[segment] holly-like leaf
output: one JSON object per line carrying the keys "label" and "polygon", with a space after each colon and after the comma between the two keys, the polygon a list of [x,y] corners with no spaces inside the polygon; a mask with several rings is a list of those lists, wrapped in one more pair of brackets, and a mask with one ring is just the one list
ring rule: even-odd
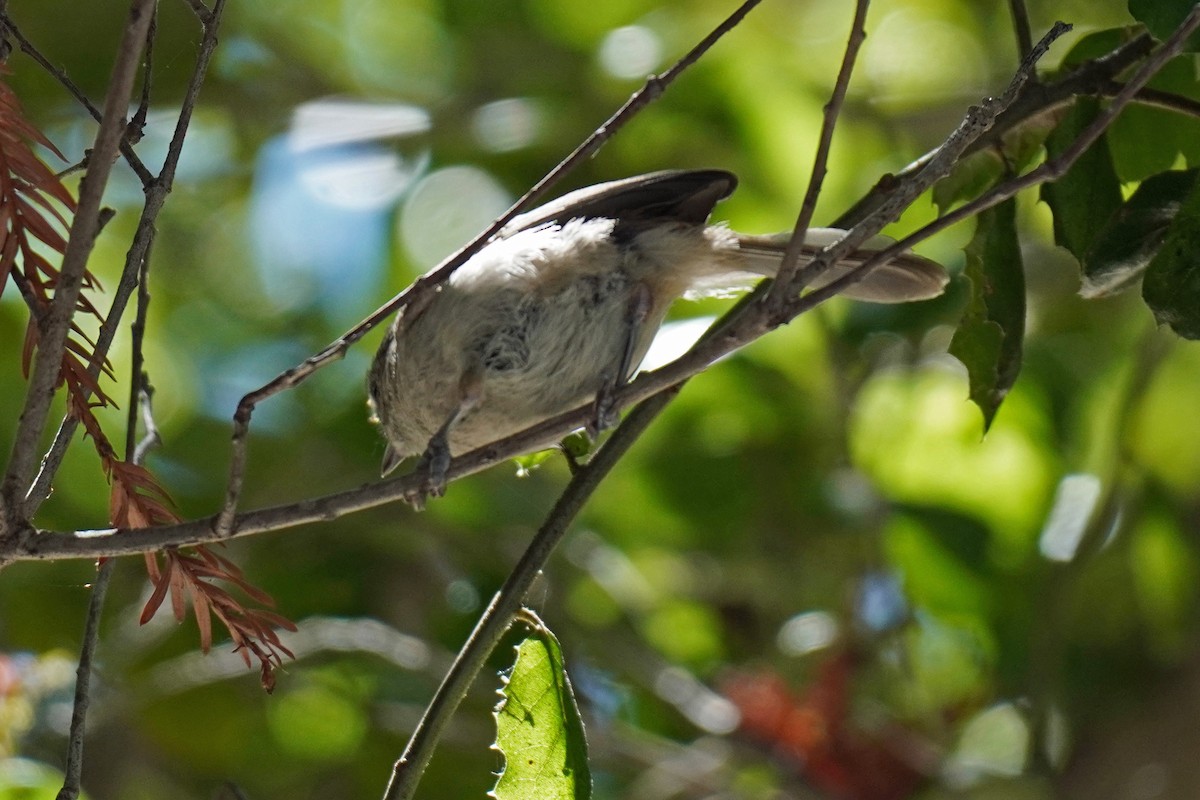
{"label": "holly-like leaf", "polygon": [[1013,199],[978,215],[975,235],[965,249],[966,263],[964,274],[971,282],[971,296],[962,320],[952,339],[949,351],[965,365],[968,371],[970,398],[983,412],[985,433],[990,426],[1004,398],[1014,383],[1021,367],[1025,318],[1025,292],[1024,275],[1015,221],[1016,207]]}
{"label": "holly-like leaf", "polygon": [[586,740],[582,722],[564,666],[561,648],[555,636],[539,623],[530,635],[517,648],[517,658],[500,691],[502,699],[495,712],[497,738],[493,747],[504,755],[505,765],[490,795],[498,800],[585,800],[591,797],[591,777],[587,761]]}
{"label": "holly-like leaf", "polygon": [[1143,297],[1160,324],[1168,324],[1180,336],[1190,339],[1200,339],[1200,182],[1195,182],[1167,231],[1161,248],[1148,265],[1143,285]]}
{"label": "holly-like leaf", "polygon": [[[1061,179],[1043,186],[1040,197],[1051,207],[1056,243],[1066,248],[1081,262],[1112,215],[1122,203],[1121,191],[1106,137],[1100,137]],[[1075,106],[1045,141],[1048,154],[1052,159],[1066,150],[1099,113],[1099,102],[1092,98],[1078,98]]]}
{"label": "holly-like leaf", "polygon": [[1166,172],[1144,180],[1134,193],[1111,218],[1083,262],[1084,275],[1080,295],[1089,298],[1102,297],[1121,291],[1142,276],[1153,258],[1160,250],[1170,227],[1184,201],[1195,187],[1200,170]]}

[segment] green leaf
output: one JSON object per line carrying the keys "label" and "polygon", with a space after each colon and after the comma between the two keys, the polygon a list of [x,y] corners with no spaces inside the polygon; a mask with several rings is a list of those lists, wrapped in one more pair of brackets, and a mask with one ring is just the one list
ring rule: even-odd
{"label": "green leaf", "polygon": [[505,766],[491,795],[499,800],[584,800],[591,797],[591,780],[583,725],[564,665],[561,648],[555,636],[539,622],[530,636],[517,646],[517,658],[500,691],[502,699],[495,712],[497,737],[494,748],[504,754]]}
{"label": "green leaf", "polygon": [[[1168,39],[1191,11],[1195,4],[1194,0],[1128,0],[1128,10],[1133,17],[1146,25],[1153,36],[1161,41]],[[1185,51],[1194,52],[1200,49],[1200,36],[1192,35],[1185,45]]]}
{"label": "green leaf", "polygon": [[1167,324],[1180,336],[1190,339],[1200,339],[1200,182],[1195,182],[1166,233],[1162,247],[1148,265],[1143,285],[1143,297],[1152,310],[1158,323]]}
{"label": "green leaf", "polygon": [[[1188,115],[1135,102],[1123,111],[1106,134],[1116,172],[1122,182],[1140,181],[1174,166],[1181,152],[1193,163],[1200,153],[1200,120]],[[1196,60],[1194,55],[1185,55],[1168,62],[1148,84],[1150,89],[1166,92],[1200,101],[1200,86],[1196,79]]]}
{"label": "green leaf", "polygon": [[[1101,137],[1087,150],[1064,176],[1055,182],[1042,186],[1041,197],[1052,210],[1056,243],[1066,248],[1081,262],[1110,217],[1122,203],[1122,196],[1106,137]],[[1054,158],[1066,150],[1099,113],[1099,102],[1092,98],[1079,98],[1074,107],[1047,139],[1046,144],[1049,157]]]}
{"label": "green leaf", "polygon": [[1113,216],[1084,260],[1083,266],[1084,274],[1080,295],[1089,298],[1102,297],[1121,291],[1140,278],[1164,242],[1167,232],[1181,205],[1196,186],[1198,170],[1164,172],[1145,180]]}
{"label": "green leaf", "polygon": [[1020,371],[1025,319],[1025,296],[1024,275],[1016,226],[1016,200],[1009,200],[979,215],[975,235],[965,249],[966,263],[964,274],[971,282],[971,297],[961,322],[952,339],[949,351],[965,365],[968,371],[970,398],[983,412],[985,433],[990,426],[998,409]]}
{"label": "green leaf", "polygon": [[997,182],[1005,172],[1004,162],[995,150],[987,149],[970,155],[960,160],[946,177],[936,183],[933,188],[932,197],[940,215],[944,215],[959,201],[968,201],[978,196]]}

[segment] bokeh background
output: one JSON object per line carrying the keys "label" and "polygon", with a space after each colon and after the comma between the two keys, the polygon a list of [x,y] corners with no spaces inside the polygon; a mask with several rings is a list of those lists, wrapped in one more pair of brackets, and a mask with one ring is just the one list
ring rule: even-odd
{"label": "bokeh background", "polygon": [[[1158,331],[1135,293],[1090,303],[1077,298],[1078,266],[1053,243],[1047,210],[1030,195],[1019,206],[1031,298],[1025,369],[986,437],[961,367],[944,353],[966,297],[960,281],[940,300],[897,308],[833,302],[697,376],[596,495],[528,601],[562,640],[588,726],[598,798],[1193,798],[1200,792],[1200,662],[1196,661],[1200,350]],[[232,3],[154,249],[146,357],[163,444],[148,461],[187,518],[215,511],[227,469],[230,418],[238,397],[315,352],[474,234],[604,119],[652,72],[664,69],[733,9],[731,1],[292,0]],[[400,505],[230,544],[226,550],[301,628],[284,642],[297,652],[268,697],[225,642],[202,657],[193,622],[136,622],[149,591],[139,559],[121,561],[106,613],[84,776],[90,798],[233,798],[232,784],[252,799],[379,797],[393,761],[452,655],[568,478],[555,457],[525,476],[510,464],[457,483],[423,514]],[[571,186],[670,167],[725,167],[743,183],[717,214],[748,233],[788,229],[800,205],[820,119],[850,24],[850,3],[768,1],[569,180]],[[1017,58],[1007,2],[878,0],[835,145],[816,221],[827,223],[877,181],[940,142],[968,104],[1007,85]],[[57,780],[92,563],[21,563],[0,575],[0,757],[0,798],[28,798]],[[246,507],[283,503],[373,481],[384,447],[365,414],[364,378],[378,330],[341,361],[255,412]],[[23,32],[95,100],[102,98],[125,4],[13,0],[8,10]],[[501,763],[490,744],[496,675],[512,658],[504,645],[458,714],[423,783],[421,797],[483,797]],[[183,2],[161,5],[151,112],[140,154],[152,168],[161,162],[200,35]],[[57,85],[26,57],[12,56],[10,78],[32,118],[72,160],[81,157],[95,127]],[[107,489],[90,443],[76,442],[37,523],[56,530],[104,526]],[[0,437],[6,453],[24,390],[18,362],[26,309],[11,289],[0,298]],[[140,187],[121,164],[106,201],[119,212],[100,237],[91,269],[112,286],[136,222]],[[1060,17],[1078,27],[1046,60],[1051,65],[1086,31],[1133,22],[1117,0],[1031,3],[1036,35]],[[730,301],[680,304],[662,345],[669,353]],[[927,243],[920,252],[959,270],[967,225]],[[894,228],[900,234],[935,216],[923,199]],[[130,341],[122,337],[112,356],[125,383]],[[115,411],[103,418],[118,441],[124,417]]]}

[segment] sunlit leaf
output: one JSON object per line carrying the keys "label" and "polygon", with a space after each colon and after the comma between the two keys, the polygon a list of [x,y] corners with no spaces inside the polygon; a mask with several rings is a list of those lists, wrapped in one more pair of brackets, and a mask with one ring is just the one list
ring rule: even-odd
{"label": "sunlit leaf", "polygon": [[1025,318],[1025,292],[1024,275],[1015,220],[1015,201],[1011,200],[979,215],[975,235],[966,248],[966,268],[964,273],[971,283],[971,299],[950,345],[950,352],[967,367],[971,399],[983,412],[985,432],[990,425],[1005,396],[1014,383],[1021,367]]}
{"label": "sunlit leaf", "polygon": [[1189,339],[1200,338],[1200,215],[1200,185],[1194,185],[1182,204],[1167,232],[1162,247],[1148,265],[1143,285],[1143,297],[1154,313],[1156,320],[1161,324],[1168,324],[1179,335]]}
{"label": "sunlit leaf", "polygon": [[584,729],[565,669],[560,645],[554,635],[543,626],[539,626],[517,648],[517,658],[500,691],[502,699],[496,710],[497,737],[494,747],[504,755],[505,766],[491,795],[499,800],[583,800],[591,797],[591,778],[587,758]]}

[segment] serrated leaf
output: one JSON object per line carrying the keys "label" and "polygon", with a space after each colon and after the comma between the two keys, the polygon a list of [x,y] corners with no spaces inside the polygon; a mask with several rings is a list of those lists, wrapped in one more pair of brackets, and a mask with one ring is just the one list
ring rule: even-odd
{"label": "serrated leaf", "polygon": [[978,215],[976,233],[965,249],[966,263],[964,274],[971,282],[971,296],[963,317],[952,339],[949,352],[961,361],[968,370],[970,398],[983,412],[985,433],[990,426],[1004,398],[1014,383],[1021,367],[1025,318],[1025,293],[1024,274],[1015,222],[1016,210],[1015,200],[1010,200]]}
{"label": "serrated leaf", "polygon": [[1197,181],[1184,200],[1167,231],[1161,248],[1148,265],[1143,284],[1143,297],[1160,324],[1167,324],[1180,336],[1190,339],[1200,339],[1200,181]]}
{"label": "serrated leaf", "polygon": [[493,747],[504,755],[505,765],[490,795],[498,800],[586,800],[591,797],[591,782],[583,725],[565,669],[560,644],[549,630],[540,625],[517,648],[517,658],[499,693],[502,699],[495,712],[497,739]]}
{"label": "serrated leaf", "polygon": [[[1102,136],[1086,151],[1063,177],[1042,187],[1041,198],[1052,210],[1055,242],[1069,251],[1081,262],[1110,217],[1122,203],[1120,184],[1116,175],[1106,137]],[[1078,98],[1075,106],[1045,141],[1049,157],[1056,157],[1068,148],[1099,113],[1099,102],[1092,98]]]}
{"label": "serrated leaf", "polygon": [[1167,232],[1179,209],[1196,184],[1200,170],[1164,172],[1143,181],[1134,193],[1112,217],[1083,262],[1083,282],[1079,293],[1086,298],[1102,297],[1121,291],[1141,277],[1164,242]]}
{"label": "serrated leaf", "polygon": [[[1192,10],[1195,4],[1194,0],[1128,0],[1128,12],[1136,19],[1145,24],[1153,36],[1161,41],[1168,39]],[[1200,49],[1200,36],[1192,35],[1185,44],[1185,51],[1196,52]]]}

